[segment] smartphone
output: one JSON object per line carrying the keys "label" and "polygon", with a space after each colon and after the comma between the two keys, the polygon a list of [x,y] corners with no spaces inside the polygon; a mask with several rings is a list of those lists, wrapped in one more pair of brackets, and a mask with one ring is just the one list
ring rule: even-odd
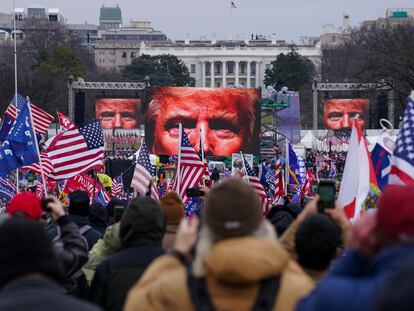
{"label": "smartphone", "polygon": [[336,188],[335,182],[331,181],[320,181],[319,183],[317,192],[319,196],[318,207],[318,211],[319,213],[323,213],[325,209],[330,208],[335,208]]}
{"label": "smartphone", "polygon": [[199,197],[204,195],[204,192],[202,191],[198,188],[188,188],[186,192],[186,195],[189,197]]}
{"label": "smartphone", "polygon": [[114,220],[116,224],[118,222],[121,221],[125,207],[122,205],[116,205],[114,208]]}

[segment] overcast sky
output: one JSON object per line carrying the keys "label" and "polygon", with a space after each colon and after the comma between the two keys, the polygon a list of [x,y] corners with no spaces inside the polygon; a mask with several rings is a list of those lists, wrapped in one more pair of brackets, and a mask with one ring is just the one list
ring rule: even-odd
{"label": "overcast sky", "polygon": [[[62,15],[66,18],[68,23],[85,23],[98,24],[100,7],[104,4],[106,6],[114,6],[118,3],[122,10],[123,24],[127,24],[132,20],[147,20],[152,22],[154,28],[162,31],[173,40],[182,39],[188,34],[193,38],[200,38],[200,36],[215,37],[219,39],[238,38],[243,39],[252,33],[268,35],[275,34],[280,39],[298,42],[302,36],[320,35],[323,25],[330,24],[341,27],[343,13],[350,14],[351,25],[355,26],[364,20],[384,17],[386,8],[397,8],[414,7],[414,0],[282,0],[233,0],[238,9],[230,9],[231,0],[107,0],[15,0],[17,7],[26,7],[34,5],[39,5],[49,8],[59,8]],[[0,0],[0,12],[11,12],[13,7],[13,0]]]}

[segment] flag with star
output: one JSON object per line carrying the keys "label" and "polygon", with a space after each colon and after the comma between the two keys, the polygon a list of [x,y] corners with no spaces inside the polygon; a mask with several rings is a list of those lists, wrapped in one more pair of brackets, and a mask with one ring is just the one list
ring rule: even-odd
{"label": "flag with star", "polygon": [[412,91],[407,104],[400,131],[398,135],[397,139],[391,160],[391,171],[389,177],[389,184],[407,184],[414,181],[414,91]]}
{"label": "flag with star", "polygon": [[159,196],[157,188],[153,183],[153,177],[155,174],[155,167],[150,163],[150,159],[148,150],[144,141],[143,142],[140,148],[138,157],[133,176],[131,183],[131,187],[137,191],[142,197],[148,194],[155,200],[159,200]]}
{"label": "flag with star", "polygon": [[54,180],[69,179],[81,173],[91,170],[99,170],[102,166],[104,162],[104,148],[103,133],[100,118],[87,122],[65,132],[62,132],[55,136],[46,152],[52,167],[52,171],[48,177]]}

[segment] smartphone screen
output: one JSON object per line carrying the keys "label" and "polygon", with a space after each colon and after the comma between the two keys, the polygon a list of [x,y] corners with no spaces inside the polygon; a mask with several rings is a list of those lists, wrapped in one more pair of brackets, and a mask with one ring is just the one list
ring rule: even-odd
{"label": "smartphone screen", "polygon": [[114,216],[115,222],[119,222],[121,219],[125,208],[123,207],[125,206],[120,205],[116,205],[114,208]]}
{"label": "smartphone screen", "polygon": [[335,207],[336,187],[334,182],[326,181],[322,181],[319,183],[318,190],[319,199],[318,206],[318,210],[319,212],[323,212],[325,208],[333,208]]}

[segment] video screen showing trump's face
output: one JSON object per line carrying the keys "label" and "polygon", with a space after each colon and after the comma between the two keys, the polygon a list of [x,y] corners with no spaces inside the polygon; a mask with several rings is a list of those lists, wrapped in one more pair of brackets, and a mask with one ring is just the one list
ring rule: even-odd
{"label": "video screen showing trump's face", "polygon": [[368,124],[368,119],[369,99],[330,99],[325,102],[324,111],[324,118],[325,128],[335,130],[348,129],[353,127],[354,120],[358,120],[362,128]]}
{"label": "video screen showing trump's face", "polygon": [[205,155],[224,156],[231,156],[233,152],[241,152],[257,154],[259,150],[260,118],[260,89],[226,89],[178,87],[161,87],[152,89],[148,106],[146,110],[146,141],[152,153],[159,155],[172,155],[178,153],[179,125],[181,123],[191,143],[198,152],[200,148],[200,135],[202,135]]}
{"label": "video screen showing trump's face", "polygon": [[129,129],[139,128],[139,113],[141,104],[140,99],[111,98],[110,98],[104,98],[96,100],[96,118],[102,119],[102,129],[112,129],[116,128]]}

